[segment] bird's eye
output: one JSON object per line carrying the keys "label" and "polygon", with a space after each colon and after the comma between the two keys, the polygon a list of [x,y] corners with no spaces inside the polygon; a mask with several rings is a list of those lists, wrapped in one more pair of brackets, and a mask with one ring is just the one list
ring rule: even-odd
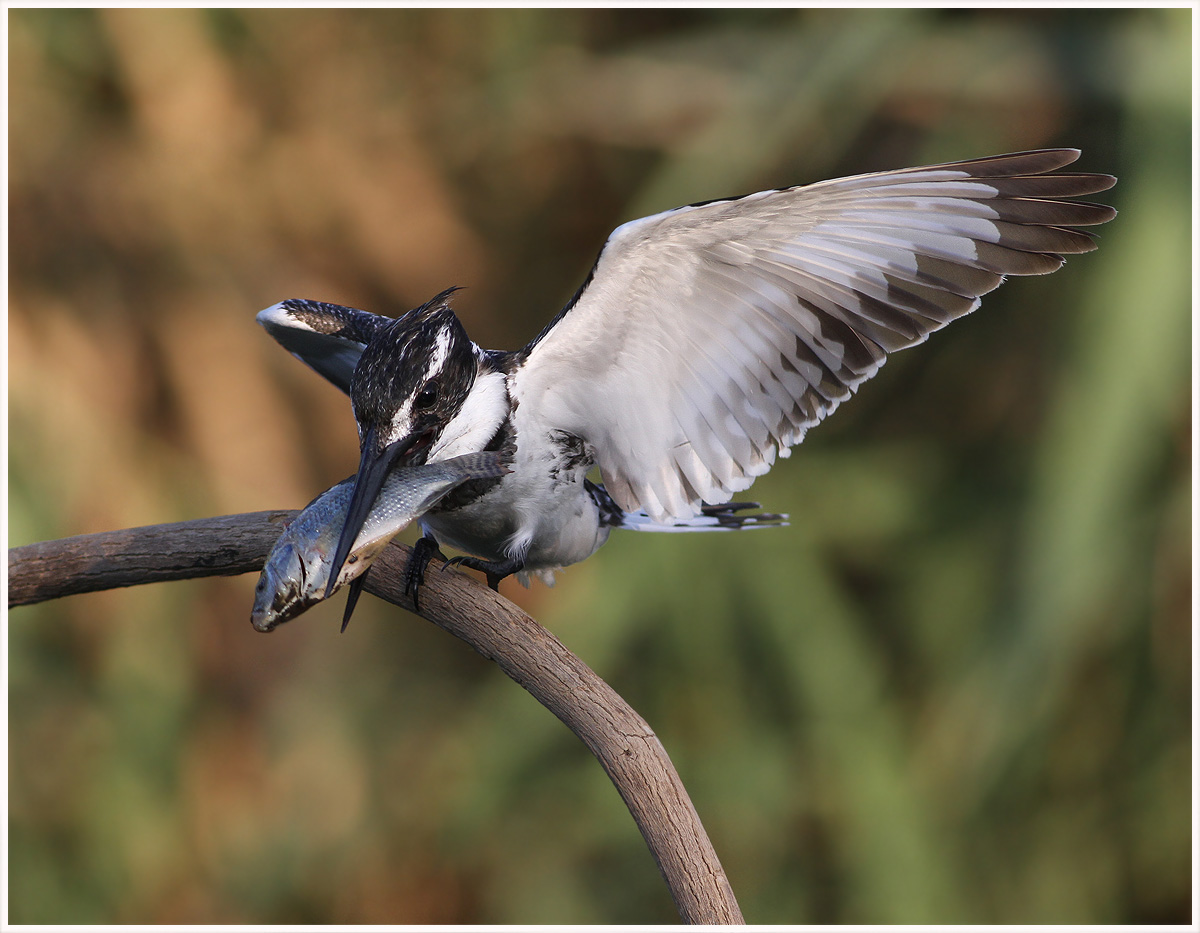
{"label": "bird's eye", "polygon": [[416,396],[414,400],[415,407],[419,409],[426,409],[432,406],[435,402],[437,398],[436,388],[433,383],[427,383]]}

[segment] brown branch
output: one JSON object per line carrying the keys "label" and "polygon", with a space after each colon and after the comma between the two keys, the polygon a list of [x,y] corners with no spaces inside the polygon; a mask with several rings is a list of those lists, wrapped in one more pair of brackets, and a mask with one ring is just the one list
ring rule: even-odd
{"label": "brown branch", "polygon": [[264,511],[76,536],[9,549],[9,608],[75,594],[148,583],[220,575],[231,575],[261,570],[266,556],[294,511]]}
{"label": "brown branch", "polygon": [[[682,919],[689,924],[744,924],[731,887],[683,785],[657,735],[625,701],[554,636],[517,607],[466,574],[431,572],[421,592],[421,615],[491,659],[571,729],[595,755],[625,801],[663,875]],[[68,538],[9,549],[9,607],[23,605],[72,594],[159,581],[258,571],[291,511],[251,513]],[[411,611],[414,607],[398,583],[410,549],[394,543],[377,559],[365,582],[365,590]]]}

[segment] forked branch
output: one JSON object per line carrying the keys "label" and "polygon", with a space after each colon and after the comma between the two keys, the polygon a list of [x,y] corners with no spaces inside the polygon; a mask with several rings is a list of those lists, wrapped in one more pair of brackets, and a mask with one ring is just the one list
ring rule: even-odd
{"label": "forked branch", "polygon": [[[428,573],[421,594],[421,616],[461,639],[495,663],[571,729],[595,755],[625,801],[663,875],[682,919],[689,924],[744,924],[733,892],[684,786],[654,732],[626,702],[553,635],[517,607],[464,573]],[[9,606],[19,606],[73,594],[152,582],[258,571],[292,511],[250,513],[68,538],[9,549]],[[409,548],[394,543],[379,557],[366,578],[365,590],[411,611],[413,606],[399,584]]]}

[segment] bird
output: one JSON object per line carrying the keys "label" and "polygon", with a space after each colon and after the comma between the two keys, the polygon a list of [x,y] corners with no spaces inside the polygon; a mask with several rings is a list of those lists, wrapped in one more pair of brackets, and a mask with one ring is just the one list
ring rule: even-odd
{"label": "bird", "polygon": [[[592,556],[615,527],[687,530],[722,521],[735,528],[738,505],[722,506],[761,476],[881,368],[889,354],[924,342],[931,333],[973,311],[1007,276],[1048,274],[1062,267],[1065,255],[1093,251],[1097,240],[1076,228],[1106,223],[1117,214],[1111,206],[1073,199],[1108,190],[1117,182],[1112,175],[1063,171],[1081,152],[1063,147],[859,175],[688,205],[624,223],[609,235],[579,290],[528,344],[515,352],[484,349],[472,341],[451,307],[453,287],[397,318],[310,299],[286,299],[258,313],[257,319],[283,347],[350,396],[360,442],[359,470],[330,578],[335,578],[391,470],[487,450],[501,450],[511,465],[505,476],[466,483],[420,519],[423,532],[405,573],[415,602],[427,565],[444,545],[463,553],[447,562],[481,570],[494,590],[510,574],[552,582],[554,572]],[[597,466],[603,483],[587,478]]]}

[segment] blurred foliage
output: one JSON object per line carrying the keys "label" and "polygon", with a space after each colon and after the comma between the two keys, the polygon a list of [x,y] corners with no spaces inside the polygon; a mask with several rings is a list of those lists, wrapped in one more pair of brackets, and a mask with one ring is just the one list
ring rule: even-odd
{"label": "blurred foliage", "polygon": [[[898,358],[753,490],[767,507],[792,513],[790,529],[737,536],[621,536],[550,589],[504,587],[636,706],[671,751],[751,923],[1184,923],[1190,915],[1190,882],[1190,10],[439,10],[26,10],[9,11],[9,544],[228,512],[297,506],[355,469],[356,437],[347,399],[277,348],[253,321],[256,310],[293,295],[399,314],[452,283],[467,330],[484,346],[519,347],[570,297],[609,230],[624,220],[683,203],[865,171],[1054,145],[1082,147],[1081,169],[1120,175],[1101,248],[1047,279],[1010,281],[971,318]],[[9,919],[24,923],[673,923],[667,891],[616,793],[580,742],[493,666],[431,626],[371,599],[339,638],[340,600],[264,638],[249,626],[253,576],[79,596],[9,615]]]}

